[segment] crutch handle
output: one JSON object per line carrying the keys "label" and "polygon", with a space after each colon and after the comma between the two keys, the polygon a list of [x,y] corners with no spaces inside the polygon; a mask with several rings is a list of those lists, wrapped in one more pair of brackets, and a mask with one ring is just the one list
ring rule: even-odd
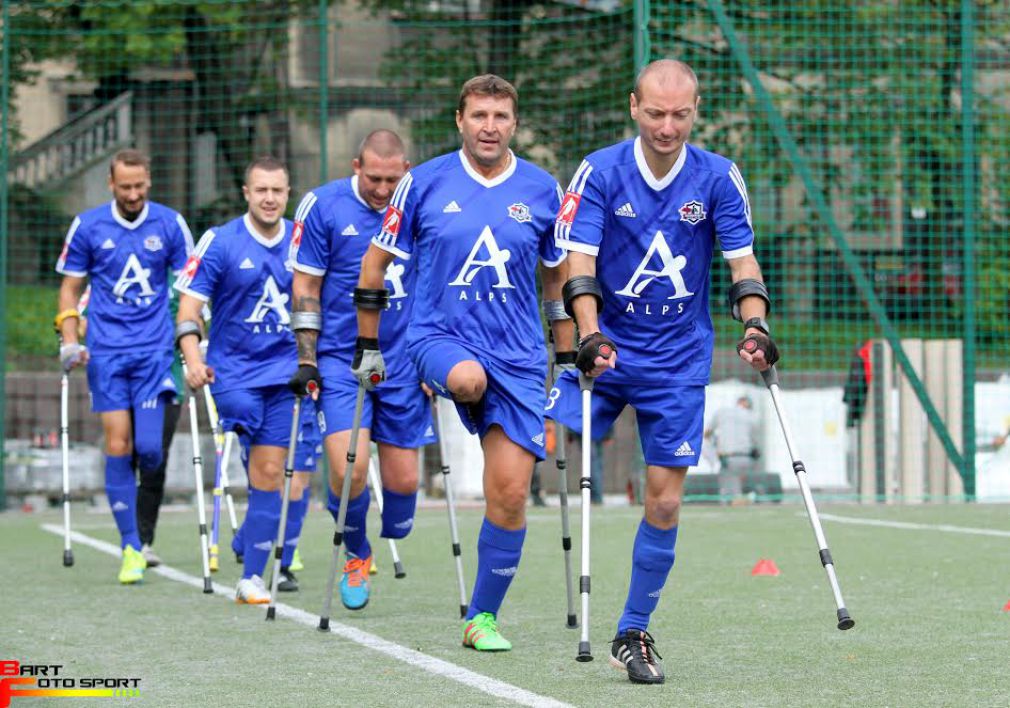
{"label": "crutch handle", "polygon": [[595,379],[586,375],[585,373],[579,372],[579,385],[581,391],[592,391],[595,383]]}
{"label": "crutch handle", "polygon": [[765,370],[760,372],[763,379],[766,385],[769,389],[774,385],[779,385],[777,370],[773,364],[772,366]]}

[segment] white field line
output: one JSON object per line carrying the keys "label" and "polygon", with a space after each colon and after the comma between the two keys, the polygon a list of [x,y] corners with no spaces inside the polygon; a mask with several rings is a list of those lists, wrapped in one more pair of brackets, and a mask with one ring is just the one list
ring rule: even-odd
{"label": "white field line", "polygon": [[[446,678],[486,693],[496,698],[511,701],[519,705],[549,708],[572,708],[569,704],[544,696],[475,672],[448,662],[399,645],[367,632],[336,622],[331,617],[330,624],[331,633],[397,660],[419,668],[428,673]],[[318,626],[319,617],[283,603],[276,603],[277,615],[314,629]],[[148,571],[201,590],[203,586],[203,580],[163,564]],[[117,558],[121,556],[121,548],[78,532],[72,532],[71,537],[75,543],[85,545]],[[214,593],[230,600],[234,599],[234,589],[217,583],[212,583]],[[63,535],[63,525],[41,524],[41,529],[59,536]]]}
{"label": "white field line", "polygon": [[831,514],[819,514],[821,519],[857,525],[875,526],[909,530],[928,530],[971,535],[977,535],[1010,538],[1010,531],[991,529],[959,526],[944,524],[927,524],[870,519],[855,517],[839,516]]}

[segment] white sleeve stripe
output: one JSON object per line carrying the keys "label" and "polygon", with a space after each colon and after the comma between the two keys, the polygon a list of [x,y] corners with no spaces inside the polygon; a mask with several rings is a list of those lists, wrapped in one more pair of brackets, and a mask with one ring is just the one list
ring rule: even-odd
{"label": "white sleeve stripe", "polygon": [[573,176],[570,182],[568,187],[568,191],[575,191],[577,185],[580,179],[581,174],[585,169],[590,167],[589,163],[585,160],[583,160]]}
{"label": "white sleeve stripe", "polygon": [[751,244],[744,247],[728,251],[722,251],[723,258],[727,260],[738,258],[750,255],[753,253],[753,246]]}
{"label": "white sleeve stripe", "polygon": [[296,209],[294,221],[303,223],[317,200],[316,195],[312,192],[308,192],[303,198]]}
{"label": "white sleeve stripe", "polygon": [[749,198],[744,180],[735,163],[730,167],[729,176],[735,185],[743,200],[744,204],[745,214],[749,225],[753,228],[751,220],[751,210],[749,202]]}
{"label": "white sleeve stripe", "polygon": [[564,199],[564,192],[561,187],[559,183],[556,182],[555,186],[557,195],[559,202],[559,208],[561,203],[562,203]]}
{"label": "white sleeve stripe", "polygon": [[176,221],[183,233],[186,247],[186,254],[189,255],[194,250],[194,243],[192,234],[185,220],[181,214],[176,214]]}
{"label": "white sleeve stripe", "polygon": [[326,275],[326,269],[311,266],[299,263],[296,261],[292,264],[293,270],[315,276],[321,277]]}
{"label": "white sleeve stripe", "polygon": [[379,242],[378,237],[374,237],[371,242],[381,249],[405,260],[410,260],[410,254],[399,249],[395,245]]}
{"label": "white sleeve stripe", "polygon": [[396,189],[389,204],[402,212],[406,197],[412,183],[412,173],[407,173],[401,180]]}
{"label": "white sleeve stripe", "polygon": [[561,238],[556,238],[555,245],[559,248],[569,251],[574,251],[586,254],[592,256],[597,256],[599,251],[599,247],[577,242],[571,241]]}
{"label": "white sleeve stripe", "polygon": [[583,172],[581,181],[577,189],[578,194],[582,195],[588,178],[593,171],[593,167],[587,163],[587,169]]}
{"label": "white sleeve stripe", "polygon": [[[216,235],[213,229],[208,229],[202,236],[195,249],[190,255],[199,259],[203,257]],[[192,282],[192,278],[183,271],[178,277],[175,284],[176,288],[181,290]]]}
{"label": "white sleeve stripe", "polygon": [[210,298],[196,291],[190,289],[184,286],[178,281],[174,285],[175,289],[184,294],[192,297],[204,303],[209,302]]}
{"label": "white sleeve stripe", "polygon": [[66,261],[66,256],[69,255],[69,246],[81,223],[80,217],[75,217],[69,228],[64,240],[64,248],[57,262],[56,271],[62,274],[68,275],[72,275],[76,277],[84,277],[85,274],[78,275],[70,272],[63,269]]}
{"label": "white sleeve stripe", "polygon": [[79,227],[81,225],[81,221],[80,217],[75,217],[65,237],[65,243],[70,243]]}

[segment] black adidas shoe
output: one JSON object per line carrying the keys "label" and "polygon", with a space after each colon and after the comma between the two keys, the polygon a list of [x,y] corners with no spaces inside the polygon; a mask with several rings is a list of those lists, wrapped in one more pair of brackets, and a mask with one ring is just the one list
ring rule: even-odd
{"label": "black adidas shoe", "polygon": [[651,684],[658,684],[665,682],[665,676],[661,665],[657,663],[656,659],[661,657],[655,649],[654,640],[648,632],[636,629],[628,629],[622,634],[618,634],[612,641],[612,647],[609,661],[612,666],[627,672],[629,680],[634,683]]}
{"label": "black adidas shoe", "polygon": [[282,567],[280,571],[281,576],[278,582],[277,588],[279,592],[295,592],[299,590],[298,580],[288,567]]}

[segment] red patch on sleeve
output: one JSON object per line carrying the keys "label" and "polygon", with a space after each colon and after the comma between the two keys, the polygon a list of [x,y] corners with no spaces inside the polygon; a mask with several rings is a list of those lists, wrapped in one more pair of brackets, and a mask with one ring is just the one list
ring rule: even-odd
{"label": "red patch on sleeve", "polygon": [[197,255],[193,254],[188,259],[183,269],[183,273],[187,278],[192,279],[197,273],[201,260]]}
{"label": "red patch on sleeve", "polygon": [[563,200],[556,219],[557,223],[571,226],[573,222],[581,200],[581,195],[573,192],[567,192]]}
{"label": "red patch on sleeve", "polygon": [[389,206],[383,221],[382,228],[382,232],[390,236],[394,237],[398,235],[402,221],[402,211],[393,206]]}

